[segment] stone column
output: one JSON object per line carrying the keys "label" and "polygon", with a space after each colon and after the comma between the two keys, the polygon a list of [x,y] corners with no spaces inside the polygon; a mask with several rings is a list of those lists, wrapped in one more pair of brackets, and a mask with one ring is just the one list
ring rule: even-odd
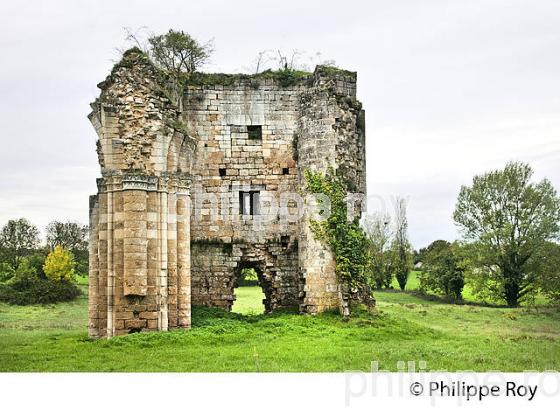
{"label": "stone column", "polygon": [[133,189],[123,192],[124,232],[123,240],[124,250],[124,295],[130,295],[145,296],[147,293],[147,280],[148,276],[147,267],[147,245],[148,241],[147,234],[147,192],[143,190]]}
{"label": "stone column", "polygon": [[160,211],[158,215],[158,230],[159,234],[158,238],[160,246],[159,259],[160,257],[160,269],[158,273],[159,300],[158,305],[159,305],[158,328],[160,330],[168,330],[169,325],[168,308],[168,214],[169,210],[168,203],[168,196],[167,192],[162,192],[159,196],[159,202]]}
{"label": "stone column", "polygon": [[190,327],[191,321],[190,302],[191,304],[191,286],[190,263],[190,199],[188,193],[180,187],[178,187],[177,200],[177,319],[179,327]]}
{"label": "stone column", "polygon": [[88,330],[90,338],[96,338],[100,337],[99,296],[99,269],[98,246],[98,229],[99,221],[98,196],[91,196],[90,201],[89,224],[90,224],[89,241],[89,298],[88,302],[89,318]]}
{"label": "stone column", "polygon": [[167,197],[167,204],[168,208],[167,217],[167,255],[168,259],[167,264],[167,293],[168,315],[168,327],[177,327],[177,275],[178,257],[177,224],[177,195],[175,191],[176,187],[170,187],[170,191]]}

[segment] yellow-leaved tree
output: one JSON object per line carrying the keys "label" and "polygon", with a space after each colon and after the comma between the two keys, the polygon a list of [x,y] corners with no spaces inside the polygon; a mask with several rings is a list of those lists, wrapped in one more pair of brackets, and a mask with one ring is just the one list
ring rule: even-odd
{"label": "yellow-leaved tree", "polygon": [[48,255],[45,261],[43,268],[44,272],[48,279],[55,281],[71,281],[74,276],[74,270],[75,264],[73,256],[71,252],[65,249],[60,246],[56,246]]}

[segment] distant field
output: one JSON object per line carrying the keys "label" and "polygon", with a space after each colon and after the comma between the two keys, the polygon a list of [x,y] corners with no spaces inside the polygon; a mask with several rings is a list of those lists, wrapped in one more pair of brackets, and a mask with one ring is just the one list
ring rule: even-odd
{"label": "distant field", "polygon": [[[420,287],[420,282],[418,278],[419,271],[411,271],[405,289],[407,291],[417,291]],[[473,294],[470,288],[467,283],[463,289],[462,293],[462,297],[465,302],[476,303],[482,302],[476,298]],[[550,302],[545,297],[541,295],[537,295],[532,303],[535,305],[539,305],[541,306],[546,305]],[[393,279],[391,286],[395,289],[400,289],[399,285],[396,279]],[[505,302],[498,303],[496,304],[501,305],[506,306]]]}
{"label": "distant field", "polygon": [[264,313],[264,308],[263,301],[265,296],[262,290],[259,286],[243,286],[235,289],[236,299],[232,308],[232,312],[247,315],[255,315]]}
{"label": "distant field", "polygon": [[[426,361],[429,370],[519,371],[526,370],[560,370],[560,309],[553,307],[521,308],[515,309],[443,304],[398,291],[375,292],[378,304],[375,314],[363,312],[346,321],[335,313],[308,316],[287,312],[264,315],[243,315],[205,308],[193,308],[193,329],[149,334],[140,333],[106,340],[91,341],[87,337],[87,300],[85,296],[74,302],[49,306],[17,307],[0,304],[0,371],[125,371],[272,372],[369,370],[372,361],[378,361],[381,369],[397,371],[397,361]],[[237,309],[252,309],[261,306],[262,294],[260,288],[247,288],[240,291]]]}

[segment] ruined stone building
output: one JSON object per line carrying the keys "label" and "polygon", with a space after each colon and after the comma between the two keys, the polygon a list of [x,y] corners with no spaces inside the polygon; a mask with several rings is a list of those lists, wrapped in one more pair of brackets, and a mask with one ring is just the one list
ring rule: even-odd
{"label": "ruined stone building", "polygon": [[326,172],[330,167],[355,182],[356,192],[365,193],[365,146],[364,113],[356,97],[356,73],[318,66],[313,73],[291,77],[270,72],[250,76],[242,75],[197,74],[179,90],[163,77],[143,53],[135,49],[127,51],[107,79],[98,85],[101,92],[89,117],[98,135],[98,154],[102,177],[97,180],[98,193],[90,198],[90,256],[89,331],[91,337],[106,337],[139,331],[189,327],[191,323],[191,305],[205,305],[231,309],[241,269],[255,268],[265,297],[265,311],[297,306],[302,313],[316,313],[331,309],[344,309],[346,301],[335,274],[335,265],[331,251],[313,237],[310,227],[310,215],[301,205],[305,190],[304,169]]}

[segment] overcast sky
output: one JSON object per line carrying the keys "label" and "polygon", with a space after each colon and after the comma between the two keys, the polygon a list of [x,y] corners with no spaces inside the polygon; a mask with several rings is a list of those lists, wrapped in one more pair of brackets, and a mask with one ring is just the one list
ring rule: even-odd
{"label": "overcast sky", "polygon": [[123,27],[139,28],[145,26],[157,33],[173,28],[185,30],[201,40],[214,38],[216,51],[206,71],[238,72],[251,65],[258,51],[265,49],[301,50],[335,60],[340,67],[358,72],[358,96],[366,109],[367,135],[368,191],[390,205],[394,195],[408,196],[410,237],[415,247],[424,246],[436,239],[456,239],[457,232],[451,218],[460,185],[469,183],[473,175],[504,166],[508,160],[526,160],[535,168],[535,179],[547,177],[560,189],[560,0],[485,0],[283,1],[275,3],[260,1],[53,1],[49,1],[3,2],[0,17],[1,62],[0,67],[0,225],[12,218],[26,217],[42,228],[52,219],[88,222],[88,196],[96,192],[95,178],[100,174],[95,149],[96,134],[86,117],[99,91],[95,85],[106,77],[119,54],[114,49],[125,46]]}

